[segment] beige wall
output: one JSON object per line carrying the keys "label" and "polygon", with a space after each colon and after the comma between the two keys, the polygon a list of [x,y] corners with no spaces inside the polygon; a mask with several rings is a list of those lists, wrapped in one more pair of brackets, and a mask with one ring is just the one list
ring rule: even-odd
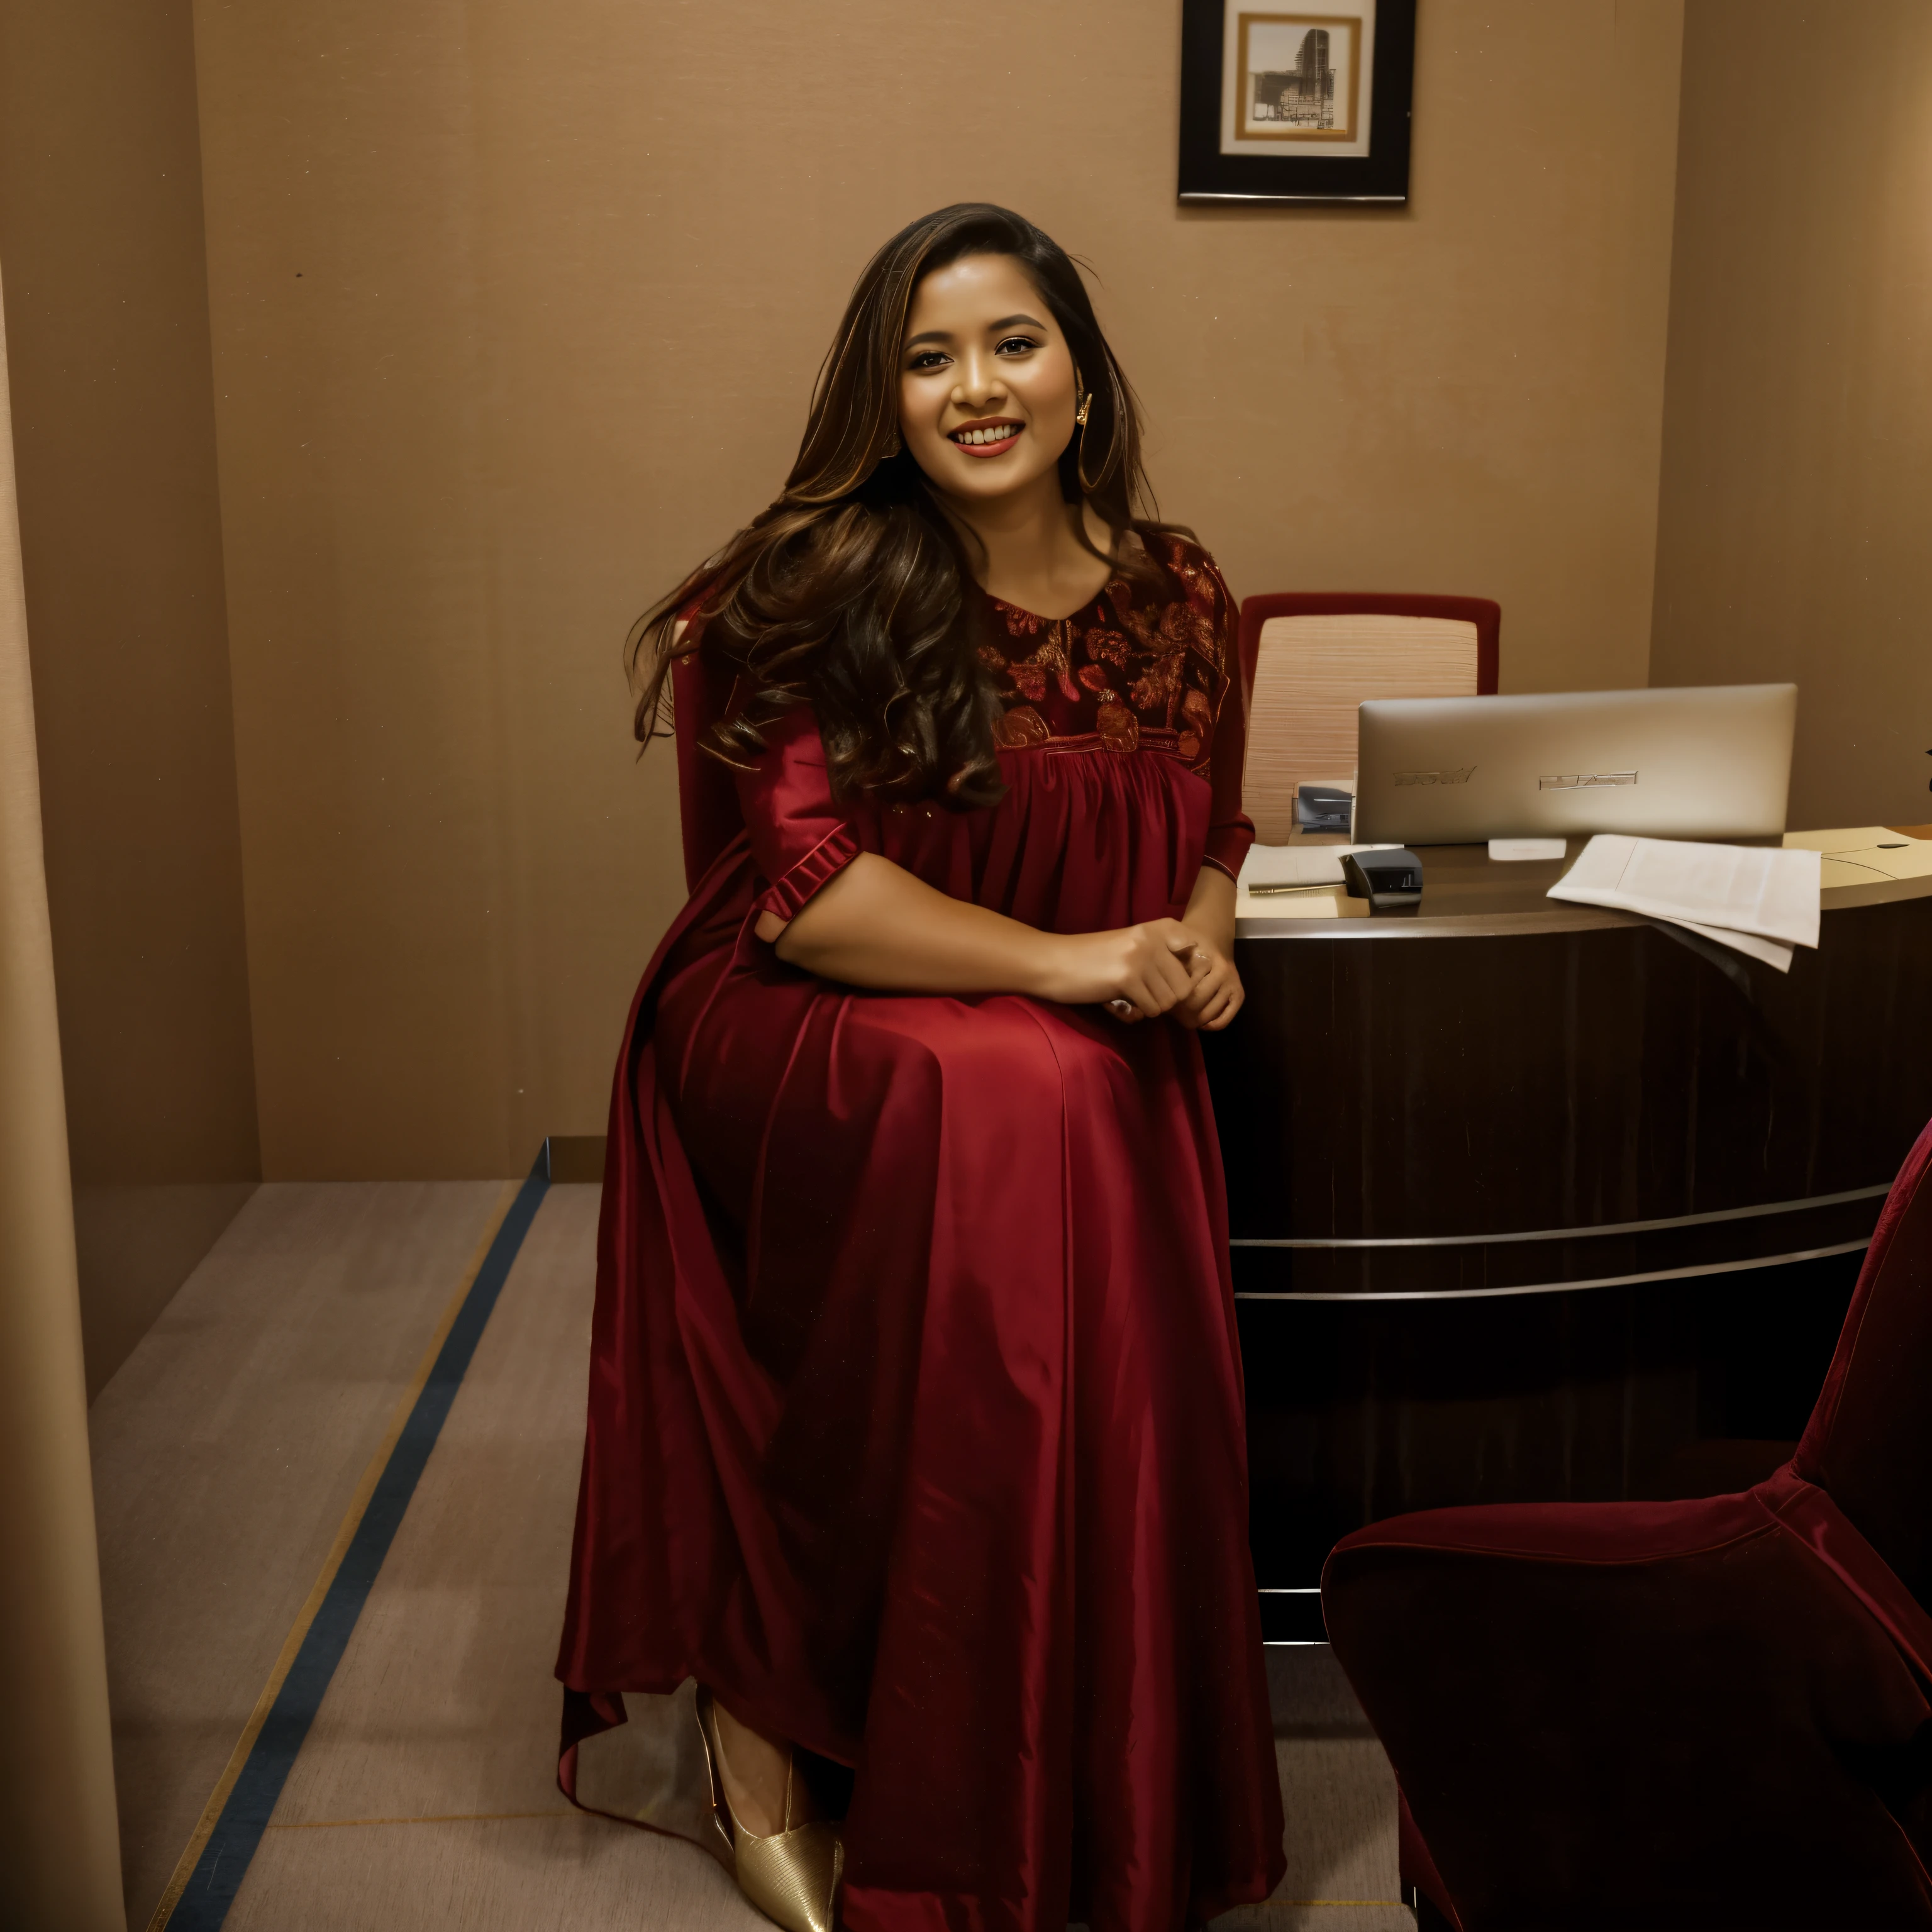
{"label": "beige wall", "polygon": [[1149,408],[1162,508],[1197,526],[1243,592],[1294,586],[1454,590],[1502,599],[1504,680],[1514,688],[1642,682],[1649,616],[1681,20],[1678,0],[1424,0],[1418,53],[1413,205],[1406,212],[1179,212],[1173,202],[1178,10],[1173,0],[987,0],[911,8],[896,0],[712,0],[699,7],[619,0],[200,0],[196,11],[217,400],[263,1159],[270,1175],[484,1174],[520,1170],[544,1133],[598,1131],[622,1013],[650,946],[682,897],[670,760],[633,764],[618,643],[635,612],[770,496],[794,450],[810,378],[860,262],[898,224],[950,200],[987,196],[1022,208],[1100,269],[1102,308]]}
{"label": "beige wall", "polygon": [[[1932,550],[1926,528],[1932,495],[1932,10],[1921,0],[1868,0],[1825,8],[1804,0],[1692,0],[1688,10],[1652,676],[1660,685],[1796,678],[1802,690],[1790,819],[1795,825],[1920,824],[1932,818]],[[1829,112],[1792,112],[1790,80],[1822,31],[1828,40]]]}
{"label": "beige wall", "polygon": [[100,1387],[259,1177],[214,454],[191,15],[185,0],[0,0],[0,227],[46,843],[91,1388]]}
{"label": "beige wall", "polygon": [[37,752],[8,394],[6,343],[0,329],[0,1862],[5,1923],[27,1932],[117,1932],[124,1927],[101,1598],[84,1394],[83,1360]]}

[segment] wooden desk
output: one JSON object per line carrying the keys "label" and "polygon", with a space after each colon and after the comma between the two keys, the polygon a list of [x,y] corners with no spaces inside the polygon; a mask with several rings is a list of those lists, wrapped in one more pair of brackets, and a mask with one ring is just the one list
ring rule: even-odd
{"label": "wooden desk", "polygon": [[[1248,1002],[1227,1034],[1204,1036],[1228,1175],[1234,1277],[1246,1355],[1260,1580],[1306,1587],[1334,1537],[1375,1517],[1442,1503],[1638,1494],[1702,1437],[1741,1434],[1781,1436],[1787,1427],[1738,1430],[1752,1402],[1721,1359],[1756,1304],[1797,1362],[1763,1370],[1814,1395],[1850,1280],[1896,1167],[1932,1112],[1932,878],[1827,887],[1818,950],[1799,950],[1789,975],[1636,916],[1547,899],[1567,862],[1492,863],[1480,847],[1426,848],[1423,903],[1407,915],[1294,916],[1245,898],[1236,949]],[[1798,1430],[1791,1390],[1768,1418]],[[1712,1298],[1726,1280],[1759,1304]],[[1790,1301],[1801,1276],[1818,1306]]]}

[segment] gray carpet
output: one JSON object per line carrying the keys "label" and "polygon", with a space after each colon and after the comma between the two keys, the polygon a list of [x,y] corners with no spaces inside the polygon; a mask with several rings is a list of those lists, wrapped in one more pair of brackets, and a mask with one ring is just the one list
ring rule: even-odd
{"label": "gray carpet", "polygon": [[254,1193],[101,1393],[91,1412],[124,1886],[130,1926],[144,1927],[249,1716],[331,1546],[346,1508],[502,1192],[500,1184],[266,1185]]}
{"label": "gray carpet", "polygon": [[[554,1787],[558,1697],[552,1676],[580,1443],[597,1190],[553,1186],[535,1222],[227,1922],[234,1932],[366,1932],[370,1928],[761,1932],[765,1925],[710,1858],[691,1844],[571,1812]],[[96,1448],[130,1923],[145,1924],[311,1585],[358,1479],[501,1196],[496,1183],[262,1188],[96,1404]],[[1394,1788],[1386,1760],[1325,1648],[1269,1652],[1290,1864],[1277,1898],[1218,1921],[1224,1928],[1409,1929],[1413,1918],[1396,1902]]]}

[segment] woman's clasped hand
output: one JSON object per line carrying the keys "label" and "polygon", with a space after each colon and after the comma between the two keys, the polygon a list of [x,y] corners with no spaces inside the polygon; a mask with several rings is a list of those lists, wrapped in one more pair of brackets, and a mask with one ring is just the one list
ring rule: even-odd
{"label": "woman's clasped hand", "polygon": [[1243,991],[1233,964],[1210,938],[1178,920],[1164,917],[1113,931],[1054,937],[1054,960],[1042,992],[1067,1004],[1101,1004],[1126,1023],[1167,1016],[1191,1030],[1220,1030],[1230,1022],[1242,1004]]}

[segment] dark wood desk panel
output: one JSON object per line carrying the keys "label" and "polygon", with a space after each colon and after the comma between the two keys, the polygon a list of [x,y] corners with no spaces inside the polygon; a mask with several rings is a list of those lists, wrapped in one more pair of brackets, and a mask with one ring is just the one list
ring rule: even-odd
{"label": "dark wood desk panel", "polygon": [[1789,975],[1635,916],[1546,899],[1564,864],[1494,864],[1474,848],[1425,849],[1425,897],[1414,913],[1342,920],[1244,919],[1236,947],[1248,1004],[1226,1034],[1204,1037],[1226,1163],[1248,1388],[1258,1571],[1263,1585],[1311,1585],[1334,1538],[1378,1516],[1447,1503],[1698,1492],[1740,1458],[1698,1456],[1729,1437],[1796,1433],[1890,1179],[1932,1108],[1932,880],[1826,890],[1818,950],[1798,950]]}
{"label": "dark wood desk panel", "polygon": [[1479,848],[1426,851],[1424,898],[1416,914],[1337,920],[1281,920],[1236,944],[1248,1002],[1233,1028],[1204,1039],[1220,1127],[1240,1291],[1255,1293],[1472,1294],[1746,1264],[1840,1244],[1868,1234],[1886,1186],[1932,1107],[1932,881],[1827,892],[1818,950],[1798,950],[1789,974],[1648,921],[1544,898],[1562,866],[1491,865]]}

